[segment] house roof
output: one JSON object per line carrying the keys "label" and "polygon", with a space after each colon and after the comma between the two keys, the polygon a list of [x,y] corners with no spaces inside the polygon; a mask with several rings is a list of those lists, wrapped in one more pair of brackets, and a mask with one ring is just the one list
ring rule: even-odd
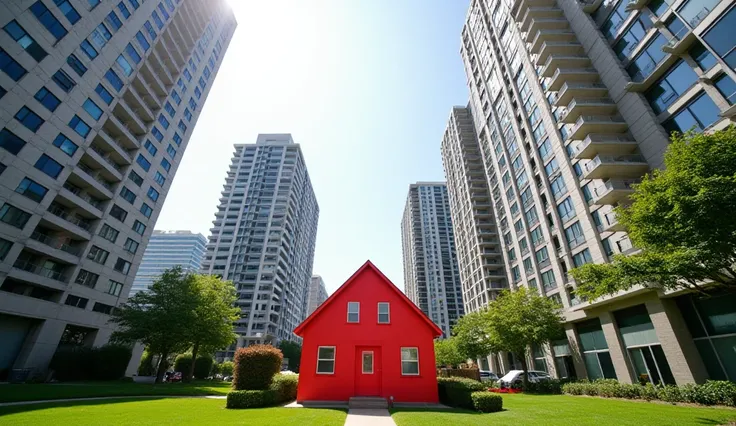
{"label": "house roof", "polygon": [[299,336],[302,336],[304,330],[309,323],[315,318],[343,292],[354,283],[359,276],[365,271],[370,269],[376,272],[382,280],[386,282],[389,288],[397,294],[421,319],[425,321],[432,330],[435,337],[441,336],[442,332],[440,328],[403,293],[369,260],[368,260],[342,285],[324,302],[308,317],[299,325],[294,329],[294,333]]}

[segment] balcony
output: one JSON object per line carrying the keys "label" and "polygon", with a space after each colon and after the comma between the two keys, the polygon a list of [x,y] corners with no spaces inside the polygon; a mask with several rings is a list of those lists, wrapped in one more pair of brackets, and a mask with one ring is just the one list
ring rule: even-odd
{"label": "balcony", "polygon": [[98,218],[102,218],[102,212],[103,208],[101,200],[96,199],[88,194],[81,188],[67,181],[66,181],[58,195]]}
{"label": "balcony", "polygon": [[595,12],[602,2],[604,0],[578,0],[582,7],[584,12],[589,14]]}
{"label": "balcony", "polygon": [[611,211],[611,212],[607,213],[603,216],[602,221],[601,227],[603,232],[613,232],[624,231],[625,229],[623,225],[619,223],[617,218],[615,212]]}
{"label": "balcony", "polygon": [[616,242],[616,245],[619,250],[622,254],[631,254],[639,250],[635,247],[634,247],[630,240],[628,236],[623,238],[623,239]]}
{"label": "balcony", "polygon": [[582,46],[576,41],[545,41],[542,45],[536,61],[536,65],[544,65],[551,55],[564,56],[581,56],[584,52]]}
{"label": "balcony", "polygon": [[598,155],[591,160],[585,165],[583,178],[586,179],[625,178],[637,178],[643,176],[649,169],[648,164],[643,156],[639,154],[631,154],[618,156],[610,155]]}
{"label": "balcony", "polygon": [[560,68],[556,70],[551,79],[548,86],[550,91],[558,91],[565,83],[596,83],[599,79],[599,75],[596,69],[588,67],[589,68]]}
{"label": "balcony", "polygon": [[529,7],[524,14],[523,18],[521,19],[520,28],[521,31],[527,31],[529,27],[534,19],[545,18],[561,18],[563,14],[562,10],[555,6],[551,7]]}
{"label": "balcony", "polygon": [[567,123],[573,123],[582,115],[592,115],[596,116],[607,115],[611,115],[615,113],[617,109],[615,102],[608,98],[574,98],[567,106],[566,111],[561,114],[559,121]]}
{"label": "balcony", "polygon": [[517,20],[521,20],[527,9],[533,7],[551,7],[556,5],[555,0],[512,0],[510,7],[512,14],[515,15]]}
{"label": "balcony", "polygon": [[540,75],[543,77],[552,77],[558,68],[584,68],[589,66],[591,62],[589,57],[584,54],[552,54],[547,59]]}
{"label": "balcony", "polygon": [[626,12],[631,12],[635,10],[638,10],[644,7],[649,1],[650,0],[624,0],[628,2],[627,3],[625,9]]}
{"label": "balcony", "polygon": [[36,263],[28,260],[23,260],[19,258],[15,263],[13,267],[22,271],[53,280],[66,285],[69,281],[69,277],[64,274],[63,272],[47,268],[40,262]]}
{"label": "balcony", "polygon": [[687,27],[684,27],[662,47],[662,51],[668,53],[676,55],[680,55],[686,52],[690,47],[696,38],[694,32]]}
{"label": "balcony", "polygon": [[588,134],[585,139],[579,142],[572,150],[571,155],[577,159],[591,159],[599,155],[623,155],[630,154],[637,149],[638,143],[634,141],[628,136],[624,134]]}
{"label": "balcony", "polygon": [[533,53],[538,53],[544,43],[549,42],[578,42],[575,33],[568,29],[564,29],[560,30],[558,29],[544,30],[545,29],[538,31],[531,43],[530,52]]}
{"label": "balcony", "polygon": [[590,133],[622,133],[624,132],[629,128],[623,118],[615,116],[588,116],[584,115],[577,118],[568,138],[581,140]]}
{"label": "balcony", "polygon": [[538,31],[545,29],[568,29],[569,25],[568,21],[564,18],[537,18],[531,20],[525,42],[532,42]]}
{"label": "balcony", "polygon": [[632,186],[641,182],[641,179],[610,179],[592,190],[593,204],[600,205],[610,205],[625,201],[634,190]]}
{"label": "balcony", "polygon": [[[98,198],[112,199],[114,190],[112,184],[104,178],[101,174],[85,164],[81,162],[77,164],[77,168],[72,171],[84,182],[91,185]],[[83,184],[79,180],[75,179],[74,184]]]}
{"label": "balcony", "polygon": [[[73,225],[84,232],[76,231],[76,234],[88,239],[92,238],[90,234],[92,225],[90,221],[77,215],[72,213],[59,204],[57,203],[53,203],[49,206],[48,210],[51,214]],[[75,229],[66,227],[70,232],[75,232]]]}
{"label": "balcony", "polygon": [[573,98],[601,98],[606,96],[608,92],[607,87],[601,83],[584,83],[571,82],[565,83],[558,90],[554,104],[554,106],[566,106],[571,102]]}
{"label": "balcony", "polygon": [[122,167],[113,160],[110,153],[105,151],[96,145],[89,145],[91,146],[85,151],[89,158],[95,163],[101,167],[105,168],[113,177],[114,175],[116,181],[122,181],[123,171]]}
{"label": "balcony", "polygon": [[[80,245],[74,246],[68,244],[69,240],[68,238],[64,238],[54,237],[35,229],[29,238],[53,249],[62,251],[74,257],[78,258],[81,256],[82,248]],[[67,260],[65,256],[63,260]],[[76,261],[74,258],[72,262]]]}

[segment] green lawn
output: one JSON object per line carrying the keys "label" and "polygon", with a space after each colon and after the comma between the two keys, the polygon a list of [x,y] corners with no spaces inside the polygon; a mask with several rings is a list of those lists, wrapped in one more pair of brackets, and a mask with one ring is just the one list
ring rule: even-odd
{"label": "green lawn", "polygon": [[343,426],[347,413],[343,410],[295,408],[272,408],[237,410],[225,410],[225,401],[221,399],[171,399],[87,401],[60,403],[50,403],[4,407],[0,407],[0,425],[11,425],[106,425],[194,425],[213,424],[270,426],[274,425],[313,426]]}
{"label": "green lawn", "polygon": [[462,411],[451,412],[434,410],[410,409],[397,409],[392,411],[392,417],[398,426],[420,426],[509,425],[516,426],[523,425],[568,426],[591,425],[599,426],[612,425],[629,425],[633,426],[656,425],[721,425],[736,421],[736,410],[723,408],[707,408],[669,405],[634,401],[627,401],[598,398],[557,395],[504,395],[504,412],[485,414]]}
{"label": "green lawn", "polygon": [[154,385],[148,384],[140,384],[128,382],[98,382],[51,384],[8,384],[0,385],[0,402],[9,402],[56,399],[105,396],[176,395],[186,395],[190,396],[207,395],[225,395],[229,392],[231,384],[227,382],[202,381],[185,384],[181,383],[167,383]]}

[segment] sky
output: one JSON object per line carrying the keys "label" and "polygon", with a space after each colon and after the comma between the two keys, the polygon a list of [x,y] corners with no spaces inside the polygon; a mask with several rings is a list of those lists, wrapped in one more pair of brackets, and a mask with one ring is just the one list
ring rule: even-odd
{"label": "sky", "polygon": [[466,0],[329,0],[293,1],[229,0],[239,22],[183,157],[155,228],[162,230],[192,230],[208,237],[235,143],[255,143],[258,133],[291,133],[295,142],[300,144],[320,209],[313,273],[322,276],[330,294],[369,259],[403,290],[403,267],[400,224],[410,183],[421,181],[445,181],[439,147],[452,106],[467,104],[466,79],[460,56],[461,31],[468,5]]}

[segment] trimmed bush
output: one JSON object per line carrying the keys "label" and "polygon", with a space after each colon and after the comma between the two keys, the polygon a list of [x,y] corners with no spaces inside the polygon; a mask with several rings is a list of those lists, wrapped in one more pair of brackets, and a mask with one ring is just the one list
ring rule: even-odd
{"label": "trimmed bush", "polygon": [[563,385],[570,382],[567,380],[549,379],[538,383],[531,382],[527,383],[527,386],[522,390],[526,393],[539,394],[561,394]]}
{"label": "trimmed bush", "polygon": [[205,379],[210,376],[210,373],[213,367],[214,361],[212,357],[208,355],[198,356],[195,362],[194,367],[194,372],[193,374],[196,379]]}
{"label": "trimmed bush", "polygon": [[277,400],[276,392],[272,390],[235,390],[228,393],[226,401],[226,408],[231,409],[259,408],[274,405]]}
{"label": "trimmed bush", "polygon": [[296,399],[299,375],[293,374],[286,375],[282,374],[278,374],[273,377],[273,380],[270,386],[270,390],[276,392],[276,402],[279,403],[288,402]]}
{"label": "trimmed bush", "polygon": [[224,376],[231,376],[233,375],[234,367],[234,363],[230,361],[226,361],[220,364],[220,373]]}
{"label": "trimmed bush", "polygon": [[174,365],[174,371],[184,374],[188,373],[191,367],[192,363],[192,353],[183,353],[185,354],[180,354],[175,358]]}
{"label": "trimmed bush", "polygon": [[502,396],[491,392],[483,391],[479,392],[475,392],[471,393],[471,397],[475,410],[486,413],[489,413],[501,411],[503,406],[503,400]]}
{"label": "trimmed bush", "polygon": [[474,392],[483,391],[487,390],[487,386],[480,382],[471,379],[455,377],[438,377],[438,391],[440,400],[443,404],[454,407],[470,409],[475,409],[471,395]]}
{"label": "trimmed bush", "polygon": [[247,347],[238,349],[235,354],[234,361],[233,389],[238,390],[267,390],[271,384],[273,378],[280,370],[283,358],[283,356],[280,350],[270,345],[254,345]]}
{"label": "trimmed bush", "polygon": [[703,385],[687,384],[682,386],[666,385],[653,385],[649,382],[645,385],[635,384],[624,384],[612,379],[602,379],[591,382],[585,381],[563,384],[562,389],[564,394],[597,396],[613,398],[642,399],[649,401],[654,400],[660,400],[672,403],[682,402],[706,405],[721,405],[736,406],[736,384],[728,381],[708,381]]}
{"label": "trimmed bush", "polygon": [[138,376],[153,376],[155,373],[153,363],[153,356],[148,350],[144,350],[139,365],[137,372]]}
{"label": "trimmed bush", "polygon": [[94,375],[93,380],[116,380],[124,377],[128,365],[132,356],[132,348],[125,345],[115,344],[107,344],[94,350],[93,361],[94,359]]}
{"label": "trimmed bush", "polygon": [[84,347],[60,348],[55,354],[49,366],[54,372],[54,378],[60,381],[105,380],[117,380],[124,376],[128,364],[132,355],[132,351],[130,347],[114,344],[109,344],[98,348]]}

